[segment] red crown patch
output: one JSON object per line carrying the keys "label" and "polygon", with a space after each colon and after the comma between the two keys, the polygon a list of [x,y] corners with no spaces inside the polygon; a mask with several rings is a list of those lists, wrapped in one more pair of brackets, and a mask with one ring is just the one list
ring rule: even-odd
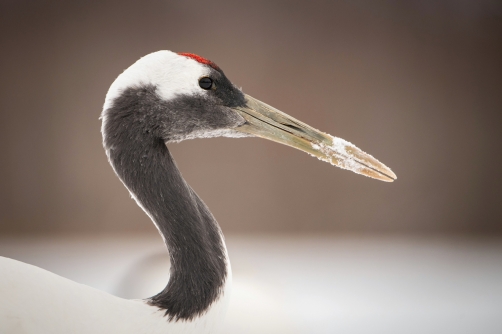
{"label": "red crown patch", "polygon": [[208,65],[217,70],[220,70],[220,68],[213,62],[207,59],[195,54],[189,53],[177,53],[180,55],[193,59],[198,62],[202,64]]}

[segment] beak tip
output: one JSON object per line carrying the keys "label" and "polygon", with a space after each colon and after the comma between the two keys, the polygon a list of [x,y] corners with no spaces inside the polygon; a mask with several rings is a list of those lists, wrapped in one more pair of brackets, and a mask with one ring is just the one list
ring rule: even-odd
{"label": "beak tip", "polygon": [[384,181],[391,183],[397,180],[397,176],[396,178],[389,178],[386,180]]}
{"label": "beak tip", "polygon": [[360,173],[360,174],[382,181],[390,183],[396,181],[397,177],[393,172],[388,170],[384,171],[379,171],[371,169],[365,169],[365,170]]}
{"label": "beak tip", "polygon": [[380,177],[379,179],[386,182],[393,182],[397,180],[397,176],[396,175],[391,169],[386,166],[382,164],[385,168],[383,168],[379,170],[378,171]]}
{"label": "beak tip", "polygon": [[397,177],[395,173],[389,168],[387,171],[386,176],[390,177],[388,182],[393,182],[397,180]]}

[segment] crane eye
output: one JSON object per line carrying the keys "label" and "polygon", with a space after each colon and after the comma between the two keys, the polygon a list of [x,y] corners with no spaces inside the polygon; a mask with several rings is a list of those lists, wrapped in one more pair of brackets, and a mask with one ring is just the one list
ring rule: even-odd
{"label": "crane eye", "polygon": [[212,88],[213,86],[213,81],[211,78],[207,77],[203,77],[199,79],[199,86],[203,89],[208,90]]}

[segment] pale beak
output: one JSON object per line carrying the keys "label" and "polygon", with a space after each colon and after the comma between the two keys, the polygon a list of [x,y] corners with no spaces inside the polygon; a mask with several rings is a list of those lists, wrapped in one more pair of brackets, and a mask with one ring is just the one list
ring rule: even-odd
{"label": "pale beak", "polygon": [[322,160],[344,169],[350,170],[356,173],[387,182],[392,182],[398,177],[386,166],[370,155],[364,152],[349,142],[322,132],[246,94],[247,106],[232,108],[246,119],[246,123],[235,130],[270,140],[293,147],[306,152]]}

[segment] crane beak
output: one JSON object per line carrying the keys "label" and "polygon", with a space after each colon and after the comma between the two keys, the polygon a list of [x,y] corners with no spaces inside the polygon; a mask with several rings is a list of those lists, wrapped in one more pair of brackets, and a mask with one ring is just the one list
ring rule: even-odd
{"label": "crane beak", "polygon": [[393,182],[397,177],[389,168],[370,155],[364,152],[349,142],[322,132],[246,94],[247,106],[234,108],[247,122],[234,130],[270,140],[296,148],[331,164],[369,177],[388,182]]}

